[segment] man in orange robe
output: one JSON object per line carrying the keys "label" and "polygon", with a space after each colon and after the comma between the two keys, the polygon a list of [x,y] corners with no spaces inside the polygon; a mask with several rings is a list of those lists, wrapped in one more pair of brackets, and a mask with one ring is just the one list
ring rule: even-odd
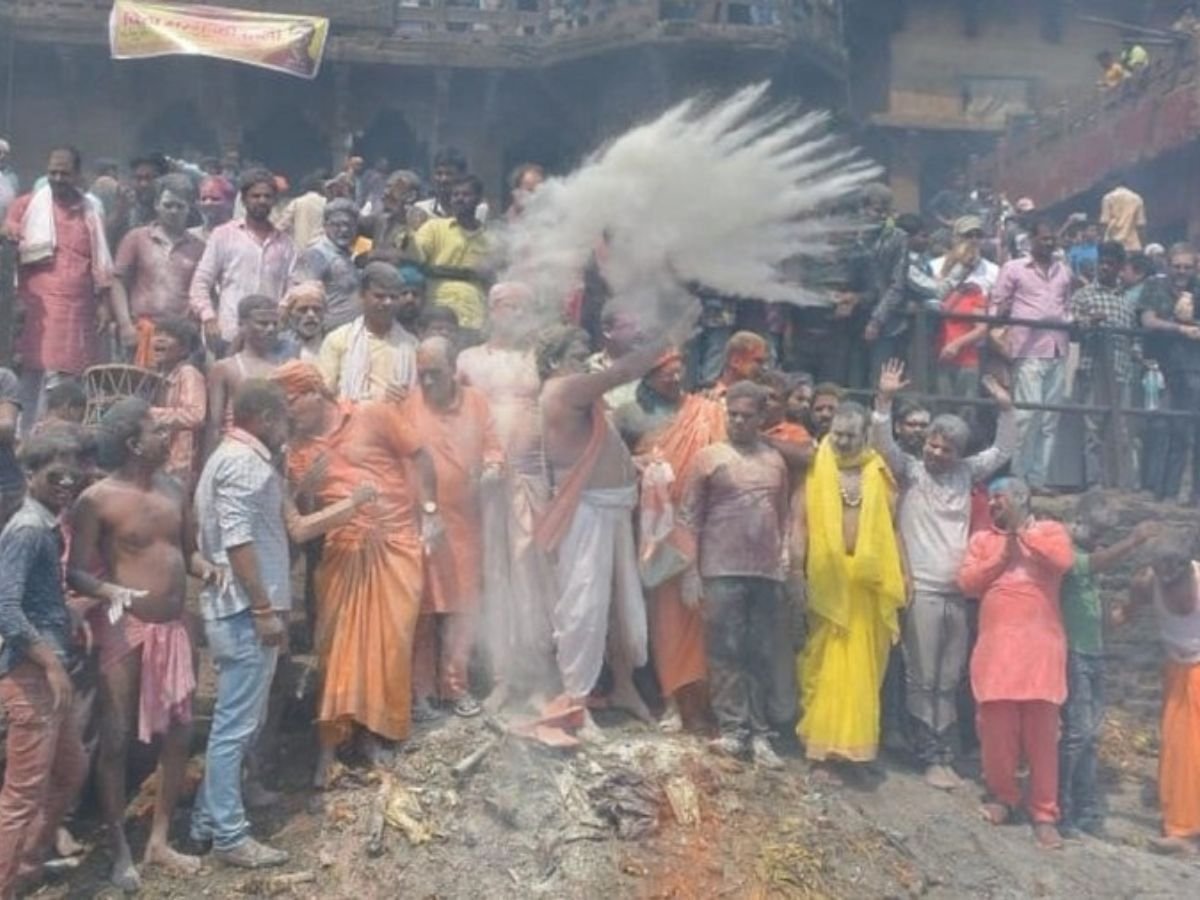
{"label": "man in orange robe", "polygon": [[416,360],[419,389],[410,399],[410,422],[432,458],[440,488],[439,502],[447,536],[426,558],[426,576],[416,640],[414,664],[414,718],[433,717],[430,699],[436,696],[452,705],[457,716],[478,716],[481,707],[468,692],[467,669],[474,639],[482,581],[482,552],[479,486],[481,478],[499,478],[503,455],[485,395],[456,381],[456,354],[449,340],[432,336],[418,346]]}
{"label": "man in orange robe", "polygon": [[[670,467],[671,479],[666,503],[672,514],[678,509],[694,457],[703,447],[725,440],[725,417],[720,403],[697,394],[682,392],[683,361],[679,351],[668,350],[639,384],[635,400],[622,406],[615,414],[615,424],[633,451],[643,475],[642,504],[650,502],[653,495],[645,479],[647,465],[660,461]],[[660,687],[669,704],[662,726],[670,731],[683,726],[685,718],[689,727],[698,725],[707,704],[702,692],[685,690],[703,684],[707,677],[704,625],[697,592],[685,589],[685,573],[677,573],[650,588],[649,620],[652,654]],[[694,538],[682,535],[677,527],[661,543],[681,556],[695,560]],[[648,561],[643,553],[641,560],[644,570]]]}
{"label": "man in orange robe", "polygon": [[349,496],[365,480],[378,486],[377,502],[362,506],[348,523],[327,533],[315,580],[317,599],[316,643],[323,681],[317,717],[321,745],[315,784],[324,787],[336,748],[357,725],[366,730],[365,750],[373,764],[388,760],[384,742],[405,740],[410,730],[412,653],[423,582],[422,544],[432,547],[441,534],[434,463],[401,405],[384,401],[356,404],[334,401],[319,371],[311,364],[294,360],[278,368],[271,376],[287,393],[291,434],[288,475],[295,484],[320,461],[325,470],[312,489],[321,508]]}

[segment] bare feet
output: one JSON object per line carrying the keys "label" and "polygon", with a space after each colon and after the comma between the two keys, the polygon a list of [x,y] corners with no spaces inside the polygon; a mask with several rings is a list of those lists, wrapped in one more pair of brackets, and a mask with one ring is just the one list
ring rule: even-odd
{"label": "bare feet", "polygon": [[1151,847],[1155,852],[1172,855],[1195,855],[1200,852],[1200,843],[1193,839],[1181,837],[1159,837],[1151,840]]}
{"label": "bare feet", "polygon": [[1043,849],[1052,850],[1062,849],[1063,845],[1063,840],[1056,826],[1052,823],[1044,823],[1035,823],[1033,827],[1034,836],[1039,848]]}
{"label": "bare feet", "polygon": [[319,750],[317,763],[312,785],[318,790],[324,790],[329,786],[336,755],[334,747],[321,747]]}
{"label": "bare feet", "polygon": [[156,843],[152,842],[147,844],[143,859],[143,865],[158,865],[177,875],[196,875],[200,870],[202,861],[197,857],[181,853],[172,849],[164,843]]}
{"label": "bare feet", "polygon": [[670,700],[665,711],[658,724],[661,731],[668,734],[676,734],[682,732],[683,728],[683,723],[681,714],[674,700]]}
{"label": "bare feet", "polygon": [[943,765],[935,764],[927,768],[924,775],[925,782],[930,786],[940,790],[950,791],[958,788],[962,785],[962,781],[952,768]]}
{"label": "bare feet", "polygon": [[631,680],[622,683],[618,682],[608,698],[609,705],[613,708],[624,710],[635,718],[647,724],[654,724],[654,719]]}
{"label": "bare feet", "polygon": [[243,788],[243,801],[248,808],[255,809],[262,809],[278,804],[282,799],[282,795],[268,789],[259,781],[255,778],[248,778],[245,782]]}
{"label": "bare feet", "polygon": [[125,854],[119,854],[110,873],[110,882],[119,890],[125,893],[135,893],[140,889],[141,883],[140,876],[126,849]]}
{"label": "bare feet", "polygon": [[489,715],[493,715],[499,712],[508,703],[510,692],[507,684],[501,682],[496,684],[491,692],[483,702],[483,708]]}
{"label": "bare feet", "polygon": [[372,733],[364,733],[362,743],[362,749],[370,765],[377,768],[388,768],[395,762],[395,752],[393,747],[384,739]]}
{"label": "bare feet", "polygon": [[583,711],[583,724],[577,729],[576,736],[582,741],[589,743],[603,743],[605,739],[603,732],[599,729],[589,711],[585,707]]}
{"label": "bare feet", "polygon": [[67,828],[61,826],[56,830],[55,839],[55,850],[58,856],[64,858],[80,855],[87,851],[85,847],[77,841]]}
{"label": "bare feet", "polygon": [[1010,815],[1010,811],[1008,807],[1002,803],[990,802],[986,802],[980,808],[980,812],[984,820],[993,825],[1004,825],[1009,819]]}

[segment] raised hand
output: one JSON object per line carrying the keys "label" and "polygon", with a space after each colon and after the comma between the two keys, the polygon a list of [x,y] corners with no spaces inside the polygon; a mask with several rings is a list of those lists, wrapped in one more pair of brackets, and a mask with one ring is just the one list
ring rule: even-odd
{"label": "raised hand", "polygon": [[1161,524],[1155,520],[1144,520],[1136,525],[1132,531],[1131,536],[1140,543],[1144,543],[1155,539],[1161,535],[1162,531]]}
{"label": "raised hand", "polygon": [[900,391],[909,385],[909,381],[904,378],[905,367],[903,361],[896,359],[891,359],[883,364],[879,378],[878,389],[881,398],[889,401]]}

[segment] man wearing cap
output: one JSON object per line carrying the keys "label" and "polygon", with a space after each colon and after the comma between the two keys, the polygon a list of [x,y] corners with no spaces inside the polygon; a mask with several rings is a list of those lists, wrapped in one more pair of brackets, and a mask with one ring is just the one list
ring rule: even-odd
{"label": "man wearing cap", "polygon": [[[969,214],[955,221],[953,231],[954,242],[949,253],[930,262],[934,278],[946,278],[951,280],[950,290],[939,300],[939,308],[944,314],[982,315],[986,313],[987,299],[996,283],[999,267],[982,256],[981,250],[985,234],[982,219]],[[969,397],[975,395],[979,373],[979,348],[988,332],[986,323],[944,318],[940,324],[936,346],[938,357],[938,392],[959,397]]]}
{"label": "man wearing cap", "polygon": [[329,333],[323,342],[318,360],[318,366],[330,390],[341,399],[356,402],[389,398],[400,401],[416,383],[416,323],[424,303],[424,277],[418,269],[407,265],[398,270],[389,263],[373,262],[364,267],[359,292],[361,315]]}
{"label": "man wearing cap", "polygon": [[324,233],[299,253],[290,277],[291,286],[308,281],[319,281],[325,288],[325,328],[331,331],[354,320],[360,314],[358,271],[352,258],[351,249],[358,231],[359,210],[351,200],[337,199],[326,204],[323,211]]}

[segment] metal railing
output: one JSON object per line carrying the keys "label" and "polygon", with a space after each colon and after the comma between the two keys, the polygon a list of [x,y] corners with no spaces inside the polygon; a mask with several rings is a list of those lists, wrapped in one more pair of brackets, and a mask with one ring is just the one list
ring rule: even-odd
{"label": "metal railing", "polygon": [[[1100,458],[1102,481],[1107,486],[1126,486],[1135,482],[1132,466],[1133,437],[1128,426],[1128,417],[1170,421],[1191,420],[1200,424],[1200,409],[1146,408],[1122,404],[1122,395],[1131,396],[1133,392],[1122,390],[1114,365],[1113,337],[1148,338],[1155,340],[1191,340],[1183,336],[1160,330],[1102,324],[1086,325],[1073,321],[1061,321],[954,312],[919,305],[911,314],[907,372],[911,388],[904,395],[921,403],[941,408],[994,407],[994,399],[942,393],[936,389],[937,361],[933,353],[935,333],[943,320],[989,325],[996,328],[1017,326],[1034,329],[1065,331],[1072,338],[1084,336],[1100,344],[1089,348],[1095,363],[1092,382],[1098,386],[1099,403],[1087,404],[1069,401],[1061,403],[1015,403],[1018,409],[1099,417],[1102,442]],[[979,347],[981,373],[1011,367],[1011,361],[1001,358],[986,337]],[[861,399],[873,396],[874,386],[846,392]]]}
{"label": "metal railing", "polygon": [[[976,165],[977,173],[990,175],[998,187],[1002,188],[1005,171],[1019,170],[1033,163],[1044,167],[1056,143],[1071,136],[1109,125],[1126,112],[1133,116],[1133,110],[1148,98],[1161,98],[1180,90],[1196,90],[1200,68],[1200,43],[1193,39],[1181,39],[1177,45],[1156,46],[1151,63],[1115,87],[1107,90],[1096,86],[1084,88],[1058,103],[1038,110],[1035,114],[1017,118],[1011,121],[995,150]],[[1127,142],[1130,158],[1114,161],[1113,168],[1133,164],[1144,158],[1147,151],[1160,152],[1162,148],[1148,148],[1134,139]],[[1051,205],[1065,197],[1038,197],[1041,205]],[[1145,121],[1136,126],[1145,129]]]}

